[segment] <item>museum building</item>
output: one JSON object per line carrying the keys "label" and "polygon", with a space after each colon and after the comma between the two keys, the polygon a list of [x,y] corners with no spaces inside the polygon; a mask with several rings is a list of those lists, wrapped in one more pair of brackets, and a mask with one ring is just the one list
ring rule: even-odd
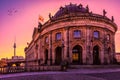
{"label": "museum building", "polygon": [[36,65],[60,65],[62,61],[66,61],[71,65],[93,64],[110,64],[114,62],[115,58],[115,34],[117,30],[117,26],[114,22],[114,17],[112,16],[110,20],[106,15],[107,13],[104,9],[102,15],[94,13],[91,11],[89,9],[88,5],[85,7],[84,8],[82,4],[78,4],[80,5],[70,3],[69,5],[65,5],[64,7],[60,7],[58,11],[52,16],[53,15],[49,14],[49,20],[43,24],[39,23],[38,26],[39,27],[35,27],[33,33],[31,42],[28,45],[25,49],[26,64],[27,66]]}

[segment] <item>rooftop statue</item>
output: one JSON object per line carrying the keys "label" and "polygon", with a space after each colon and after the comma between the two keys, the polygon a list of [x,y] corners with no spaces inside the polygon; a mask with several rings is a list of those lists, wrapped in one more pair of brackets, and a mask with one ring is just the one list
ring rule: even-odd
{"label": "rooftop statue", "polygon": [[64,9],[61,5],[60,10]]}
{"label": "rooftop statue", "polygon": [[106,12],[107,13],[104,8],[103,12],[103,16],[106,16]]}
{"label": "rooftop statue", "polygon": [[88,13],[89,11],[89,9],[88,4],[86,7]]}
{"label": "rooftop statue", "polygon": [[113,21],[111,22],[114,22],[114,18],[113,15],[111,20]]}
{"label": "rooftop statue", "polygon": [[52,20],[52,19],[53,15],[52,17],[51,13],[49,13],[49,19]]}
{"label": "rooftop statue", "polygon": [[81,4],[80,3],[79,8],[82,8],[84,6]]}
{"label": "rooftop statue", "polygon": [[41,22],[38,22],[38,28],[40,31],[42,26]]}

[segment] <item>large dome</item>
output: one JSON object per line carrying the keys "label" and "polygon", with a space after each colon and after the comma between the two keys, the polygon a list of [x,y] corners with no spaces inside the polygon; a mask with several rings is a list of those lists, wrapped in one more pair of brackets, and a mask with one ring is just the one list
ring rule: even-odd
{"label": "large dome", "polygon": [[53,18],[57,18],[64,15],[72,13],[85,13],[89,12],[88,6],[87,5],[85,9],[82,5],[82,4],[77,5],[75,4],[69,3],[71,4],[64,6],[66,7],[60,7],[60,8],[56,13]]}

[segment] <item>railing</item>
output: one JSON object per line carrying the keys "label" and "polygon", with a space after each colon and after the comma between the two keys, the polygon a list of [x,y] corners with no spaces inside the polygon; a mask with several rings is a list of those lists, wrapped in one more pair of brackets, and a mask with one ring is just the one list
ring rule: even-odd
{"label": "railing", "polygon": [[11,73],[24,72],[25,71],[25,67],[1,67],[0,70],[0,74]]}
{"label": "railing", "polygon": [[25,69],[29,72],[36,71],[57,71],[61,70],[61,66],[54,66],[56,65],[52,66],[50,66],[46,65],[48,66],[44,65],[46,66],[30,66]]}
{"label": "railing", "polygon": [[57,66],[53,65],[55,66],[50,66],[46,65],[48,66],[44,65],[46,66],[35,66],[21,67],[0,67],[0,74],[4,74],[13,73],[26,72],[31,72],[44,71],[60,71],[61,70],[61,66]]}

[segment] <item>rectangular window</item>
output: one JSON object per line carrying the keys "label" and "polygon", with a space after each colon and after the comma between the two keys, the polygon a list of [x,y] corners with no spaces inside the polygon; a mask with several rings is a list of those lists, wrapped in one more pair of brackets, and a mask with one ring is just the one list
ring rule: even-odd
{"label": "rectangular window", "polygon": [[79,30],[75,30],[73,36],[74,34],[74,38],[80,38],[81,36],[81,31]]}
{"label": "rectangular window", "polygon": [[45,37],[45,43],[48,43],[48,37]]}
{"label": "rectangular window", "polygon": [[93,33],[94,37],[95,38],[99,38],[99,32],[98,31],[94,31],[94,35]]}
{"label": "rectangular window", "polygon": [[57,33],[56,36],[56,40],[61,40],[61,33]]}

